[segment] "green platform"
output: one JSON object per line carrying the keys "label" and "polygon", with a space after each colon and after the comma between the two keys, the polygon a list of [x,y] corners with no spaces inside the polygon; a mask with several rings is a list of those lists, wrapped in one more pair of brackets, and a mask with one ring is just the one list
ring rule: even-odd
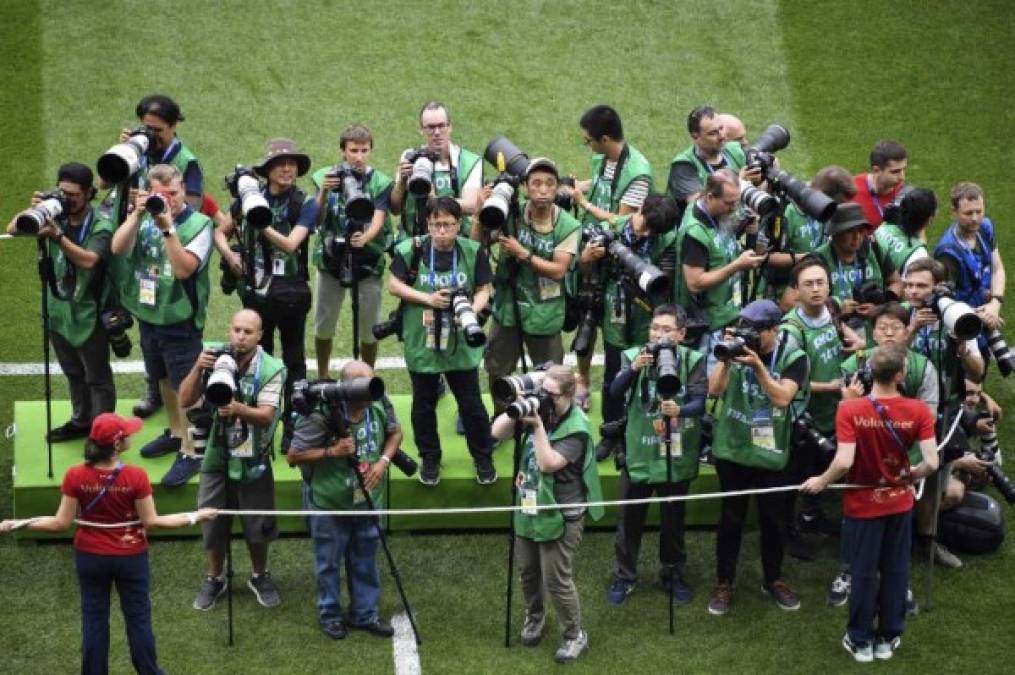
{"label": "green platform", "polygon": [[[455,432],[455,404],[452,396],[444,396],[439,405],[438,422],[443,448],[441,483],[435,488],[422,486],[416,478],[408,478],[393,467],[389,474],[389,507],[394,508],[425,508],[503,505],[509,503],[513,443],[502,443],[494,454],[500,480],[493,486],[478,486],[464,439]],[[60,482],[67,468],[82,461],[82,440],[53,445],[53,479],[47,476],[46,445],[44,441],[45,407],[43,401],[19,401],[15,403],[14,518],[25,518],[54,513],[60,500]],[[157,507],[161,514],[195,509],[198,478],[194,477],[188,485],[178,488],[163,488],[158,482],[172,463],[173,456],[144,460],[135,452],[146,442],[159,435],[167,424],[164,412],[147,419],[144,429],[133,439],[132,449],[125,460],[145,468],[152,480]],[[392,516],[388,524],[391,530],[453,530],[506,528],[507,514],[496,513],[468,515]],[[276,509],[302,509],[299,471],[289,466],[279,454],[274,464],[276,485]],[[713,525],[718,521],[719,500],[701,500],[688,503],[687,524],[692,526]],[[402,448],[415,457],[415,446],[409,421],[410,395],[404,394],[390,396],[406,432]],[[599,465],[606,500],[617,498],[618,478],[611,460]],[[713,469],[703,465],[701,474],[692,486],[692,493],[719,491]],[[70,415],[69,401],[53,401],[53,425],[62,424]],[[278,520],[283,532],[305,532],[303,518],[288,518]],[[610,508],[597,526],[612,527],[616,521],[617,508]],[[133,401],[120,401],[118,413],[129,416]],[[189,530],[155,530],[153,535],[180,534]],[[23,538],[48,536],[22,529],[18,532]],[[649,523],[658,523],[658,509],[651,508]],[[594,428],[598,428],[598,412],[592,415]],[[593,411],[598,410],[598,401],[593,402]]]}

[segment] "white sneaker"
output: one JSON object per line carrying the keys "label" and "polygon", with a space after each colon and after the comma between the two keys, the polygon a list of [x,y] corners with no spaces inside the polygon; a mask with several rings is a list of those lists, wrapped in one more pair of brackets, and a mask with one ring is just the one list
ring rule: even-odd
{"label": "white sneaker", "polygon": [[871,663],[874,659],[874,652],[870,642],[862,643],[853,643],[847,632],[842,639],[842,645],[853,657],[856,662],[863,663]]}
{"label": "white sneaker", "polygon": [[891,639],[877,638],[874,649],[874,658],[881,660],[887,660],[891,659],[895,650],[901,645],[901,637],[897,636]]}
{"label": "white sneaker", "polygon": [[587,633],[582,629],[576,638],[570,639],[565,639],[554,655],[555,661],[559,663],[566,663],[575,661],[587,647],[588,641]]}

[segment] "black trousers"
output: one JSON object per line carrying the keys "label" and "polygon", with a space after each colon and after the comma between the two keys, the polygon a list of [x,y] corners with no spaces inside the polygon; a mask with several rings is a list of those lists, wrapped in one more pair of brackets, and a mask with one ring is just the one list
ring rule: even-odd
{"label": "black trousers", "polygon": [[608,422],[616,420],[624,415],[624,401],[612,401],[608,393],[610,385],[620,370],[623,348],[604,343],[604,367],[602,397],[602,404],[601,408],[603,421]]}
{"label": "black trousers", "polygon": [[[632,504],[622,506],[615,539],[616,566],[614,574],[615,578],[633,582],[637,580],[637,563],[649,504]],[[661,573],[666,578],[683,575],[686,558],[684,531],[685,513],[685,502],[679,501],[659,504],[661,519],[659,537],[659,558],[662,568]],[[632,482],[626,468],[620,474],[620,499],[641,499],[654,495],[662,496],[685,495],[689,488],[689,481],[674,482],[670,485],[663,483]]]}
{"label": "black trousers", "polygon": [[94,418],[101,413],[114,411],[116,403],[116,395],[114,379],[110,364],[110,356],[107,335],[100,326],[96,326],[91,336],[80,347],[74,347],[62,336],[54,331],[50,331],[50,340],[60,367],[67,378],[72,407],[72,415],[70,421],[79,427],[89,428]]}
{"label": "black trousers", "polygon": [[[756,496],[760,529],[761,556],[764,580],[768,584],[780,579],[786,527],[786,499],[782,493],[771,493]],[[721,514],[716,540],[717,582],[734,583],[737,563],[742,537],[742,531],[749,507],[749,496],[722,497]],[[716,458],[715,467],[722,492],[781,486],[786,484],[786,475],[780,471],[771,471],[742,465]]]}
{"label": "black trousers", "polygon": [[283,396],[283,424],[286,429],[290,428],[292,423],[291,398],[294,383],[298,380],[305,379],[307,374],[305,357],[305,328],[309,305],[305,308],[298,306],[287,309],[271,306],[267,307],[259,304],[252,304],[247,307],[258,312],[261,317],[263,330],[260,346],[270,355],[275,354],[275,331],[278,330],[282,353],[282,359],[287,370]]}
{"label": "black trousers", "polygon": [[431,456],[440,459],[442,452],[438,434],[436,412],[439,380],[443,375],[456,400],[459,413],[462,419],[469,451],[474,460],[483,457],[490,457],[492,453],[489,416],[482,400],[477,369],[458,371],[449,371],[442,373],[422,373],[410,371],[412,390],[411,420],[416,446],[421,457]]}

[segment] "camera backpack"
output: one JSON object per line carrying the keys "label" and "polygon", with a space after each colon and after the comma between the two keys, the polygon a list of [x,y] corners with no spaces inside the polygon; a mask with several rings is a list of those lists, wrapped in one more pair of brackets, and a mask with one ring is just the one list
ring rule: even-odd
{"label": "camera backpack", "polygon": [[938,539],[949,548],[962,553],[976,554],[989,553],[996,551],[1004,540],[1005,532],[1004,515],[997,501],[982,492],[967,491],[961,504],[954,508],[940,513],[938,527]]}

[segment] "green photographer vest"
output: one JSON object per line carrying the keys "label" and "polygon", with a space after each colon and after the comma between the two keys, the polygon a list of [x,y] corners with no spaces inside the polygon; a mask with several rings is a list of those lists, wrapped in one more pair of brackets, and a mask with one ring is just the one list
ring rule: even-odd
{"label": "green photographer vest", "polygon": [[[843,344],[834,321],[817,328],[810,328],[799,306],[794,308],[785,315],[781,329],[789,335],[793,342],[788,342],[789,347],[803,350],[807,355],[810,367],[810,380],[818,382],[830,382],[839,378]],[[817,429],[826,434],[835,432],[835,416],[840,398],[837,392],[819,393],[811,392],[807,409],[811,414]]]}
{"label": "green photographer vest", "polygon": [[926,244],[918,237],[910,237],[896,224],[885,222],[875,230],[874,237],[884,255],[901,275],[913,254],[922,248],[926,254]]}
{"label": "green photographer vest", "polygon": [[[611,213],[619,213],[620,199],[635,178],[646,178],[649,183],[649,190],[652,191],[652,171],[649,163],[642,153],[629,143],[625,143],[626,157],[620,169],[619,177],[615,176],[612,182],[604,179],[603,174],[607,160],[604,154],[594,154],[591,159],[592,181],[587,197],[592,204]],[[598,220],[586,211],[581,219],[584,225],[597,224]]]}
{"label": "green photographer vest", "polygon": [[[47,285],[49,318],[49,329],[59,334],[74,347],[79,347],[89,339],[96,328],[98,316],[108,295],[109,281],[104,275],[106,261],[101,261],[91,269],[78,268],[69,261],[58,243],[52,240],[45,240],[48,252],[53,262],[53,269],[58,289],[63,298],[55,297]],[[91,206],[73,243],[87,250],[92,250],[93,243],[99,237],[111,238],[113,231],[112,223],[100,215],[99,210]],[[66,233],[66,228],[61,222],[60,229]]]}
{"label": "green photographer vest", "polygon": [[[573,405],[568,415],[549,436],[551,444],[572,435],[581,434],[585,440],[585,452],[582,470],[582,477],[585,487],[585,500],[592,502],[602,501],[602,491],[594,455],[590,424],[584,412]],[[521,510],[513,512],[515,535],[538,542],[554,541],[560,538],[564,531],[564,517],[560,509],[540,509],[529,515]],[[554,474],[539,472],[531,435],[527,433],[524,442],[525,449],[521,465],[526,487],[536,491],[536,506],[556,504]],[[588,509],[589,516],[596,521],[603,517],[604,510],[602,506],[593,506]],[[524,491],[518,491],[515,506],[522,505]]]}
{"label": "green photographer vest", "polygon": [[[345,213],[344,195],[341,189],[330,192],[325,207],[325,216],[319,227],[314,242],[312,257],[314,263],[318,270],[326,270],[323,260],[323,249],[324,239],[330,234],[341,234],[348,225]],[[371,269],[372,274],[379,277],[383,274],[385,266],[384,254],[391,242],[392,230],[390,214],[386,211],[382,231],[368,244],[363,249],[363,264]],[[393,179],[370,166],[364,191],[374,202],[393,185]],[[327,166],[313,173],[312,181],[319,192],[327,173],[333,170],[335,166]],[[367,222],[363,224],[364,231],[371,224]]]}
{"label": "green photographer vest", "polygon": [[822,259],[830,271],[831,279],[831,296],[841,300],[852,299],[853,288],[859,288],[864,281],[875,280],[881,287],[885,289],[885,281],[878,258],[876,247],[865,244],[857,253],[853,263],[849,264],[840,262],[835,253],[829,240],[813,252]]}
{"label": "green photographer vest", "polygon": [[710,330],[716,330],[730,324],[737,316],[743,301],[743,274],[738,273],[719,284],[699,294],[690,294],[682,269],[682,247],[685,236],[690,236],[704,246],[708,253],[708,270],[714,270],[725,266],[737,258],[743,249],[734,236],[719,232],[717,229],[700,221],[691,214],[694,205],[689,205],[685,212],[685,221],[678,230],[676,235],[677,259],[676,263],[680,272],[676,277],[676,302],[686,308],[696,307],[703,312]]}
{"label": "green photographer vest", "polygon": [[[261,285],[261,292],[267,292],[271,279],[278,277],[309,280],[309,270],[304,268],[304,249],[309,245],[306,240],[291,254],[262,238],[258,229],[249,225],[243,220],[240,204],[238,200],[231,205],[231,214],[237,226],[238,237],[242,244],[245,258],[252,249],[255,282]],[[267,188],[262,189],[262,194],[267,201],[272,213],[271,227],[287,238],[294,228],[302,209],[313,200],[301,190],[294,186],[280,195],[274,196],[269,194]],[[246,302],[252,299],[257,289],[249,287],[247,275],[243,274],[237,281],[238,293]],[[271,262],[266,264],[264,244],[267,244]],[[277,265],[282,265],[279,271]]]}
{"label": "green photographer vest", "polygon": [[[482,358],[483,347],[468,347],[461,329],[454,323],[452,307],[442,311],[451,317],[446,350],[427,349],[427,330],[424,324],[424,316],[433,316],[438,320],[441,313],[413,302],[405,302],[403,313],[403,336],[406,364],[409,371],[420,373],[439,373],[458,370],[471,370],[477,368]],[[421,254],[414,288],[424,293],[431,293],[439,289],[461,287],[471,296],[475,290],[475,266],[480,247],[480,243],[459,236],[455,243],[457,254],[457,278],[453,278],[453,271],[434,272],[432,281],[428,257]],[[407,268],[411,265],[413,240],[408,238],[396,246],[395,254],[402,257]],[[430,238],[428,234],[421,238],[421,248],[427,251]]]}
{"label": "green photographer vest", "polygon": [[[481,157],[463,148],[458,147],[458,158],[456,164],[457,181],[452,181],[452,176],[449,170],[435,170],[433,195],[460,198],[462,186],[476,165],[480,162],[481,180],[483,168],[481,162]],[[409,193],[405,194],[403,207],[404,221],[407,228],[412,228],[416,217],[416,198]],[[471,226],[471,218],[463,215],[460,235],[468,238]],[[415,233],[400,228],[395,244],[401,243],[405,238],[410,238]]]}
{"label": "green photographer vest", "polygon": [[[730,367],[727,386],[722,399],[723,407],[715,423],[712,449],[715,458],[747,466],[773,471],[784,470],[789,458],[792,427],[792,408],[805,403],[806,395],[799,392],[788,407],[774,407],[749,367],[734,363]],[[769,363],[770,357],[761,356],[774,379],[779,379],[782,372],[799,358],[806,358],[804,351],[780,344],[774,368]]]}
{"label": "green photographer vest", "polygon": [[[659,411],[659,404],[654,381],[649,378],[648,369],[641,369],[629,393],[627,401],[627,421],[625,436],[627,469],[632,481],[638,483],[665,483],[667,479],[665,436],[659,434],[656,426],[666,420]],[[701,427],[700,420],[693,418],[678,418],[670,422],[674,429],[680,428],[679,443],[671,443],[672,481],[691,481],[698,476]],[[680,345],[677,349],[679,375],[681,388],[674,400],[681,406],[687,403],[686,384],[692,372],[705,357],[699,352]],[[623,352],[627,362],[632,362],[641,351],[642,347],[635,347]]]}
{"label": "green photographer vest", "polygon": [[[203,262],[189,279],[181,281],[174,276],[165,249],[165,239],[150,216],[146,214],[141,219],[133,249],[124,256],[127,274],[120,284],[120,298],[123,305],[134,317],[155,325],[170,325],[192,319],[197,330],[203,330],[209,293],[209,273],[207,261]],[[176,235],[184,247],[204,231],[213,229],[212,221],[201,213],[191,211],[185,221],[175,223]],[[141,293],[142,279],[154,279],[155,287],[154,304],[142,301]]]}
{"label": "green photographer vest", "polygon": [[[234,457],[229,448],[219,445],[221,421],[216,410],[213,417],[213,424],[209,435],[201,468],[201,473],[227,473],[229,479],[244,482],[256,480],[266,471],[270,457],[275,429],[280,418],[282,409],[281,400],[271,424],[266,427],[247,425],[251,457]],[[283,389],[286,375],[285,367],[282,361],[268,354],[259,346],[257,352],[238,382],[239,400],[249,406],[256,406],[257,397],[263,386],[281,373]],[[205,343],[205,349],[220,349],[224,343]]]}
{"label": "green photographer vest", "polygon": [[[621,271],[615,264],[607,278],[604,294],[602,324],[604,343],[612,346],[626,348],[635,345],[642,345],[647,342],[653,307],[642,298],[636,299],[629,297],[630,291],[625,288],[621,292]],[[648,261],[656,265],[668,250],[675,246],[677,234],[675,229],[660,236],[652,235]],[[622,232],[630,218],[626,217],[617,224],[617,230]]]}
{"label": "green photographer vest", "polygon": [[[493,317],[501,326],[512,327],[516,324],[514,302],[517,293],[518,308],[524,334],[546,336],[560,333],[563,326],[565,307],[564,280],[557,281],[537,275],[529,265],[502,253],[497,269],[494,282],[496,291],[493,302]],[[538,233],[519,218],[517,236],[518,241],[538,257],[552,262],[555,248],[580,227],[578,221],[569,213],[554,206],[555,218],[552,231],[548,233]],[[525,201],[520,206],[520,213],[525,214]],[[516,272],[512,279],[510,272],[513,268]]]}
{"label": "green photographer vest", "polygon": [[[697,155],[694,151],[695,146],[693,144],[674,157],[671,161],[671,166],[678,164],[689,164],[695,169],[703,188],[709,174],[713,171]],[[736,141],[728,141],[722,148],[721,153],[726,162],[726,167],[737,174],[746,163],[745,149]]]}
{"label": "green photographer vest", "polygon": [[[360,471],[365,471],[368,465],[377,462],[383,453],[386,436],[387,419],[383,404],[376,400],[367,409],[359,422],[349,422],[349,432],[355,442],[356,458],[325,458],[314,464],[310,485],[312,502],[318,508],[324,510],[369,510],[369,505],[362,492],[351,462],[356,461],[360,466]],[[370,494],[374,505],[383,508],[386,503],[386,480],[381,480]]]}

